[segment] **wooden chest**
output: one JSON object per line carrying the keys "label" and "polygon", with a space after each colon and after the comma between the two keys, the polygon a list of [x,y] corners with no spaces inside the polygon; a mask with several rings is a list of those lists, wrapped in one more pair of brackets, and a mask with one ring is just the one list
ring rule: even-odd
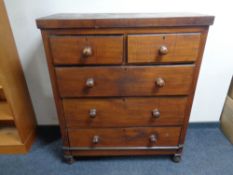
{"label": "wooden chest", "polygon": [[69,162],[73,162],[73,156],[96,156],[119,155],[173,155],[174,160],[178,162],[180,160],[184,142],[197,80],[209,26],[213,23],[215,17],[196,14],[165,14],[60,14],[38,19],[37,26],[41,29],[44,43],[54,96],[58,113],[63,142],[63,148],[65,157]]}

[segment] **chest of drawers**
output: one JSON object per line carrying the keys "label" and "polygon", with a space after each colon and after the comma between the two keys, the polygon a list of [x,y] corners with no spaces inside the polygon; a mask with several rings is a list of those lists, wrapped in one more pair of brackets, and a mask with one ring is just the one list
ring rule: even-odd
{"label": "chest of drawers", "polygon": [[38,19],[37,26],[41,29],[46,53],[47,59],[62,135],[64,155],[69,162],[73,162],[73,156],[96,156],[119,155],[173,155],[174,162],[180,160],[184,142],[197,80],[209,26],[213,23],[214,17],[210,16],[194,14],[60,14]]}

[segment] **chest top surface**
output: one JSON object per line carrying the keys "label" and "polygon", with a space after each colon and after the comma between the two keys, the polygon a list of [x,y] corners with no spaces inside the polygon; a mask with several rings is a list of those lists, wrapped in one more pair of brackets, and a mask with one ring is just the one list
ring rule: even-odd
{"label": "chest top surface", "polygon": [[161,27],[178,26],[176,27],[183,26],[205,26],[212,25],[214,21],[214,16],[200,14],[194,13],[113,13],[79,14],[72,14],[66,13],[68,14],[57,14],[37,19],[37,24],[38,28],[45,29],[73,28],[103,28],[126,27]]}

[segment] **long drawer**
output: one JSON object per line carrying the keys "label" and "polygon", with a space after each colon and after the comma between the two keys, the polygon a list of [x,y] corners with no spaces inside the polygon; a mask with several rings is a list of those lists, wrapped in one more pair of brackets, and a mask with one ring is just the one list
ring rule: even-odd
{"label": "long drawer", "polygon": [[186,95],[189,93],[190,87],[192,81],[194,69],[194,65],[189,65],[185,66],[147,66],[137,67],[135,66],[117,67],[62,67],[56,68],[56,72],[59,91],[61,97],[100,97],[127,96],[146,96],[169,95]]}
{"label": "long drawer", "polygon": [[158,63],[189,62],[193,62],[197,60],[201,36],[200,33],[180,33],[176,34],[160,34],[128,35],[128,63]]}
{"label": "long drawer", "polygon": [[186,97],[163,97],[159,98],[125,98],[103,99],[63,99],[63,106],[67,124],[67,127],[110,127],[123,126],[121,127],[130,126],[143,126],[174,125],[178,125],[183,123],[184,115],[187,99]]}
{"label": "long drawer", "polygon": [[178,145],[181,128],[179,127],[133,127],[131,128],[118,128],[112,129],[114,128],[88,129],[69,129],[68,132],[70,144],[71,147],[128,147],[130,146],[135,147],[166,146],[174,146]]}

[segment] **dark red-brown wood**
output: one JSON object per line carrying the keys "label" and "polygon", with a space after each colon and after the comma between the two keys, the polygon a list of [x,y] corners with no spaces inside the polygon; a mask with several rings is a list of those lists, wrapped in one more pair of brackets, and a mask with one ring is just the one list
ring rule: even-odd
{"label": "dark red-brown wood", "polygon": [[[143,146],[147,147],[156,146],[166,146],[168,145],[173,146],[177,146],[179,141],[179,137],[181,128],[179,127],[145,127],[147,128],[139,127],[134,127],[132,128],[109,128],[87,129],[68,129],[69,137],[71,146],[76,147],[112,147],[116,146],[123,147],[138,147]],[[97,136],[99,137],[98,143],[93,143],[93,137]],[[150,138],[153,134],[156,138],[156,142],[151,142]]]}
{"label": "dark red-brown wood", "polygon": [[199,14],[191,13],[119,13],[117,14],[59,14],[53,15],[43,18],[37,19],[37,24],[38,28],[46,29],[77,28],[101,28],[130,27],[163,27],[186,26],[205,26],[212,25],[214,20],[213,16]]}
{"label": "dark red-brown wood", "polygon": [[[85,64],[121,64],[123,61],[123,36],[94,36],[88,35],[90,36],[81,35],[83,36],[50,36],[50,45],[53,57],[54,64],[59,65]],[[88,46],[90,50],[90,55],[85,55],[84,51]]]}
{"label": "dark red-brown wood", "polygon": [[[154,67],[150,66],[138,67],[131,66],[129,67],[91,67],[60,68],[56,68],[56,72],[59,90],[61,97],[96,97],[119,96],[145,96],[168,95],[186,95],[189,93],[192,80],[194,65],[190,65],[188,66],[164,66]],[[165,85],[163,87],[159,87],[156,83],[158,78],[162,78],[165,82]],[[94,83],[93,87],[87,87],[86,83],[90,78],[93,79]]]}
{"label": "dark red-brown wood", "polygon": [[[128,126],[146,126],[177,125],[181,125],[183,122],[185,109],[187,101],[187,97],[178,97],[170,98],[163,97],[157,98],[148,98],[124,98],[102,99],[63,99],[63,105],[66,117],[67,127],[105,127]],[[96,110],[96,115],[91,117],[90,112],[91,110]],[[153,115],[153,109],[159,113],[159,116]]]}
{"label": "dark red-brown wood", "polygon": [[[188,62],[192,62],[196,61],[198,55],[198,51],[200,42],[200,33],[180,33],[176,34],[162,34],[132,35],[128,35],[128,63],[165,63]],[[165,47],[167,49],[167,53],[162,53],[162,47]]]}
{"label": "dark red-brown wood", "polygon": [[[55,15],[37,20],[37,25],[42,31],[53,90],[58,113],[63,142],[65,156],[69,158],[73,156],[141,155],[162,155],[169,154],[180,156],[182,152],[196,85],[209,26],[215,21],[213,16],[185,13],[187,14],[95,14]],[[159,118],[152,118],[152,109],[159,109],[160,113]],[[93,148],[102,146],[116,148],[112,150],[108,149],[97,150]],[[85,53],[90,58],[84,62],[79,53]],[[151,144],[150,135],[156,135],[157,142]],[[97,144],[93,144],[93,138],[96,134],[100,139]],[[150,146],[161,146],[165,149],[146,149]],[[117,150],[117,147],[132,147],[135,149]],[[90,117],[90,112],[93,108],[96,113]],[[145,149],[136,149],[141,146],[146,146]],[[91,52],[89,47],[88,43],[92,43]],[[86,148],[80,151],[79,147]],[[84,51],[88,45],[89,48]]]}

